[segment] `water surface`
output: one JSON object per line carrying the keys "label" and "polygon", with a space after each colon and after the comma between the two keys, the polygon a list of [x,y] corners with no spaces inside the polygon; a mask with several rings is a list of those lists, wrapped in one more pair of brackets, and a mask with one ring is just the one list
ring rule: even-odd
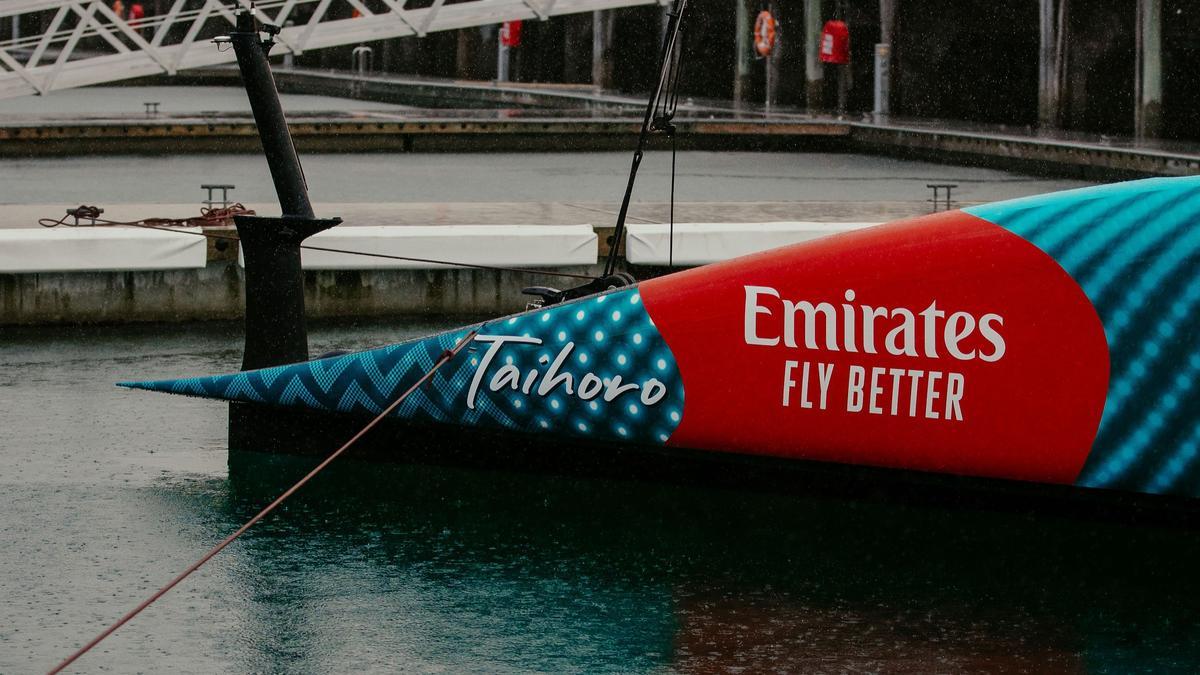
{"label": "water surface", "polygon": [[[368,464],[350,460],[337,463],[288,504],[78,664],[84,671],[299,672],[370,670],[441,672],[596,671],[600,672],[885,671],[889,672],[1194,670],[1200,659],[1200,539],[1191,531],[1031,515],[824,498],[812,498],[430,467]],[[116,389],[116,379],[222,372],[240,362],[238,325],[215,324],[0,333],[0,510],[6,542],[0,558],[0,673],[44,670],[149,594],[304,473],[313,461],[225,451],[225,407],[219,403]],[[437,321],[317,326],[312,349],[368,347],[445,327]]]}

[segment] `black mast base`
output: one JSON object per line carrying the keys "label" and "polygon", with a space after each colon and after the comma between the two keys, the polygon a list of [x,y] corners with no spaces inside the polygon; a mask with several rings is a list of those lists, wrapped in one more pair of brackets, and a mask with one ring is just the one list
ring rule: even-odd
{"label": "black mast base", "polygon": [[338,225],[342,219],[316,219],[284,216],[278,217],[236,216],[235,221],[244,258],[246,311],[245,316],[245,349],[242,370],[249,370],[309,360],[304,305],[304,288],[300,246],[307,237]]}
{"label": "black mast base", "polygon": [[[336,226],[342,219],[317,219],[294,217],[234,216],[244,260],[246,310],[245,317],[245,346],[242,371],[305,361],[309,359],[304,303],[304,287],[300,246],[307,237]],[[277,437],[284,442],[295,442],[294,433],[304,427],[296,424],[298,415],[295,411],[269,409],[232,402],[229,406],[228,433],[230,447],[256,447],[265,438]]]}

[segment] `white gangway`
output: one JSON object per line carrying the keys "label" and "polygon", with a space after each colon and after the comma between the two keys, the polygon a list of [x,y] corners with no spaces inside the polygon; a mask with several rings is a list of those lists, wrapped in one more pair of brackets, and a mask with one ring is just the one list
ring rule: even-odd
{"label": "white gangway", "polygon": [[[112,9],[112,0],[1,0],[0,27],[13,33],[0,41],[0,98],[46,93],[56,90],[216,65],[234,61],[233,50],[219,50],[209,41],[228,32],[239,8],[249,8],[252,0],[167,0],[161,4],[169,8],[165,13],[132,21],[118,16]],[[495,24],[513,20],[543,20],[553,16],[652,4],[666,5],[669,0],[259,0],[253,3],[260,19],[282,27],[274,53],[299,54],[311,50],[405,36],[423,36],[432,32]],[[29,24],[45,25],[45,31],[26,35],[19,30]],[[127,9],[137,0],[122,0]]]}

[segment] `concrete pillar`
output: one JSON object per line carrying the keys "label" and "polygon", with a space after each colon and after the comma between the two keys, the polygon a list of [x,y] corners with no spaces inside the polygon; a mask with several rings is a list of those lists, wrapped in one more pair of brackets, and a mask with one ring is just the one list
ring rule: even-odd
{"label": "concrete pillar", "polygon": [[[455,77],[461,79],[470,79],[472,74],[471,70],[473,62],[473,50],[471,49],[469,29],[459,29],[456,33]],[[384,60],[386,64],[386,56]]]}
{"label": "concrete pillar", "polygon": [[806,80],[806,103],[809,110],[818,110],[824,107],[823,94],[824,90],[823,75],[823,65],[820,60],[820,44],[823,22],[821,0],[804,0],[805,50]]}
{"label": "concrete pillar", "polygon": [[1058,127],[1062,124],[1065,78],[1067,22],[1069,0],[1039,0],[1040,5],[1039,20],[1040,45],[1039,50],[1039,123],[1045,127]]}
{"label": "concrete pillar", "polygon": [[577,73],[573,63],[572,55],[583,46],[579,44],[576,17],[570,16],[560,17],[564,37],[561,58],[563,63],[560,75],[560,80],[565,83],[577,81]]}
{"label": "concrete pillar", "polygon": [[882,116],[890,115],[890,109],[894,55],[895,18],[898,0],[880,0],[880,42],[876,45],[875,56],[875,99],[874,114]]}
{"label": "concrete pillar", "polygon": [[880,0],[880,43],[892,44],[895,32],[895,19],[898,0]]}
{"label": "concrete pillar", "polygon": [[1058,91],[1055,65],[1057,53],[1057,27],[1055,7],[1055,0],[1039,0],[1039,89],[1038,104],[1040,125],[1056,127],[1057,115]]}
{"label": "concrete pillar", "polygon": [[592,83],[594,88],[601,89],[611,89],[613,85],[612,78],[612,65],[610,55],[610,47],[612,40],[613,26],[612,15],[610,11],[594,11],[592,24],[593,33]]}
{"label": "concrete pillar", "polygon": [[510,78],[510,60],[509,49],[498,36],[497,43],[497,73],[496,78],[497,82],[508,82]]}
{"label": "concrete pillar", "polygon": [[735,39],[735,68],[733,88],[733,97],[735,105],[739,107],[745,102],[749,91],[752,58],[750,13],[749,0],[735,0],[736,4]]}
{"label": "concrete pillar", "polygon": [[[772,110],[778,98],[778,88],[781,56],[784,46],[781,34],[777,31],[775,45],[771,52],[765,59],[765,107],[768,112]],[[769,3],[768,9],[778,22],[779,15],[778,8],[774,3]]]}
{"label": "concrete pillar", "polygon": [[1162,136],[1162,0],[1137,0],[1137,48],[1138,56],[1136,86],[1135,133],[1139,138]]}
{"label": "concrete pillar", "polygon": [[880,43],[875,46],[874,63],[874,104],[873,113],[878,117],[886,117],[890,115],[891,68],[891,45],[886,43]]}

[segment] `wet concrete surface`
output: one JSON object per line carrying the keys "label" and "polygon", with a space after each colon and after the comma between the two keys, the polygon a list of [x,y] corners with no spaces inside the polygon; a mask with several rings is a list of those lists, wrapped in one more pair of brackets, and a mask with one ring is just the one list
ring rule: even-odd
{"label": "wet concrete surface", "polygon": [[[631,152],[592,153],[474,154],[310,154],[302,159],[314,202],[444,203],[473,202],[480,203],[619,202],[627,180]],[[953,198],[964,203],[993,201],[1087,185],[1084,181],[1044,178],[993,170],[839,153],[779,153],[683,152],[677,157],[676,200],[682,202],[845,202],[860,205],[876,202],[924,202],[932,196],[928,183],[957,183]],[[205,196],[201,183],[226,183],[238,186],[229,196],[244,203],[272,203],[275,196],[267,167],[262,157],[243,155],[196,155],[164,157],[83,157],[64,159],[10,159],[0,162],[0,204],[48,204],[199,203]],[[643,161],[634,195],[635,202],[666,202],[670,195],[671,154],[652,151]],[[807,217],[783,218],[821,220],[819,207]]]}
{"label": "wet concrete surface", "polygon": [[[204,112],[223,113],[251,113],[246,93],[241,88],[225,86],[113,86],[58,90],[45,95],[0,99],[0,118],[6,122],[44,120],[114,118],[143,120],[155,118],[146,113],[145,102],[158,102],[158,116],[188,115],[203,116]],[[316,111],[365,110],[394,111],[413,109],[407,106],[378,102],[365,102],[326,96],[299,94],[281,94],[280,99],[285,110],[303,113]]]}

